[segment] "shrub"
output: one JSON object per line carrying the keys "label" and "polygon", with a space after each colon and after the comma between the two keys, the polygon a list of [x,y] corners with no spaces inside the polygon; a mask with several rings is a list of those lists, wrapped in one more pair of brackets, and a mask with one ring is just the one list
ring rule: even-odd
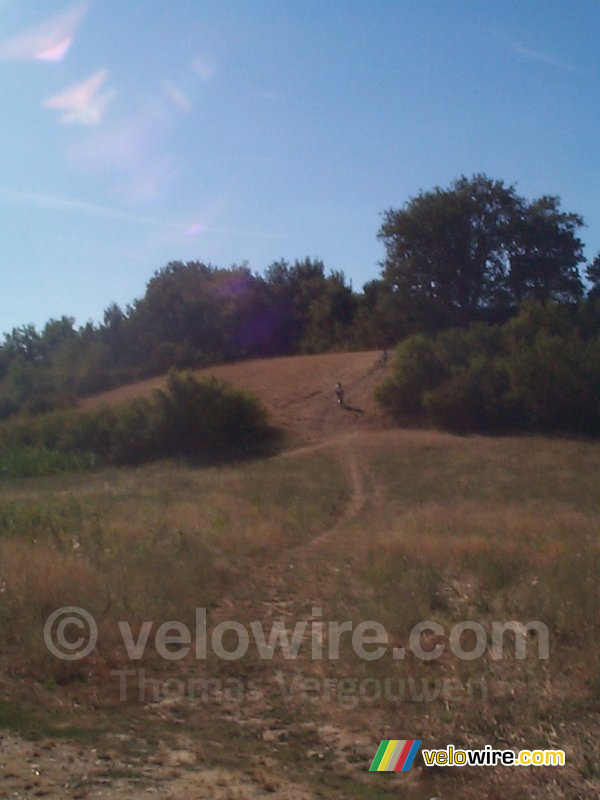
{"label": "shrub", "polygon": [[166,391],[157,391],[155,395],[155,411],[157,415],[158,440],[161,450],[166,454],[183,453],[189,455],[205,452],[217,452],[235,449],[245,449],[266,433],[266,414],[262,406],[246,393],[236,390],[214,378],[199,381],[189,373],[172,372],[169,377]]}
{"label": "shrub", "polygon": [[571,318],[562,308],[528,306],[513,320],[499,328],[479,323],[468,328],[446,331],[434,339],[420,335],[409,337],[397,349],[391,376],[377,389],[377,399],[397,420],[414,413],[445,428],[458,431],[559,431],[592,434],[600,434],[600,336],[590,336],[588,326],[579,326],[571,311]]}
{"label": "shrub", "polygon": [[465,432],[471,430],[505,430],[518,425],[518,416],[515,403],[511,400],[508,375],[501,365],[494,362],[481,359],[461,372],[456,372],[437,389],[423,393],[423,407],[437,424],[451,430]]}
{"label": "shrub", "polygon": [[80,455],[89,460],[92,454],[103,461],[118,464],[136,464],[160,458],[180,455],[204,458],[249,451],[264,443],[270,434],[264,409],[256,399],[214,379],[200,381],[190,374],[173,372],[169,376],[166,389],[148,398],[139,398],[114,408],[108,407],[86,412],[55,412],[30,418],[22,418],[0,422],[0,448],[26,449],[39,454],[45,452]]}
{"label": "shrub", "polygon": [[377,399],[391,415],[398,419],[405,415],[423,411],[423,393],[438,386],[447,376],[447,371],[437,352],[435,341],[421,334],[416,334],[407,338],[397,348],[394,359],[392,373],[389,379],[379,386],[376,392]]}

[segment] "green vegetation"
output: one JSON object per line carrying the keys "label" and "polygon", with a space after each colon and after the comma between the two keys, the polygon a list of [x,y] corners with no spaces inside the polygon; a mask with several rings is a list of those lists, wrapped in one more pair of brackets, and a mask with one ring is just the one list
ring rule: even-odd
{"label": "green vegetation", "polygon": [[391,374],[379,388],[377,395],[383,407],[398,420],[421,419],[454,431],[546,431],[598,435],[600,431],[600,336],[586,309],[569,309],[556,305],[543,306],[533,304],[523,308],[519,315],[503,326],[474,325],[465,330],[452,329],[432,338],[419,334],[409,337],[398,346]]}
{"label": "green vegetation", "polygon": [[454,325],[464,326],[476,320],[495,321],[508,318],[523,300],[555,301],[567,304],[577,302],[583,295],[583,286],[578,266],[584,261],[581,242],[576,234],[583,224],[581,216],[560,211],[560,198],[545,196],[529,203],[517,194],[515,189],[480,174],[469,180],[464,177],[453,182],[448,190],[437,188],[413,198],[401,209],[386,212],[379,236],[386,248],[384,278],[406,308],[411,310],[422,330],[438,330]]}
{"label": "green vegetation", "polygon": [[162,458],[183,456],[198,459],[233,456],[255,453],[275,438],[267,426],[266,412],[257,400],[214,379],[201,381],[186,373],[173,372],[169,375],[166,391],[156,390],[151,398],[139,398],[116,407],[106,407],[93,411],[56,411],[30,418],[17,418],[0,422],[0,446],[3,452],[1,471],[5,475],[48,474],[69,469],[88,468],[99,463],[136,464]]}
{"label": "green vegetation", "polygon": [[169,370],[203,366],[244,358],[319,351],[335,348],[351,349],[360,342],[352,331],[357,301],[341,272],[326,276],[323,262],[306,258],[291,265],[284,261],[273,263],[262,276],[252,274],[247,267],[217,268],[197,262],[174,262],[155,273],[147,285],[145,295],[123,311],[115,303],[105,310],[103,323],[96,327],[90,323],[77,330],[72,316],[49,321],[40,333],[31,325],[24,325],[5,336],[0,351],[0,420],[18,412],[37,414],[74,405],[76,398],[147,376],[164,373]]}
{"label": "green vegetation", "polygon": [[93,469],[98,463],[98,458],[92,453],[67,453],[55,450],[50,450],[42,447],[12,446],[2,448],[0,455],[0,479],[10,477],[30,477]]}

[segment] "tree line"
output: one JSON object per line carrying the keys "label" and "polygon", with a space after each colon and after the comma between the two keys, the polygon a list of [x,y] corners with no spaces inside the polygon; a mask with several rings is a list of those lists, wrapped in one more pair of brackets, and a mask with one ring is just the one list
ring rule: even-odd
{"label": "tree line", "polygon": [[513,187],[479,174],[417,195],[400,208],[385,211],[378,236],[386,252],[379,277],[356,292],[341,271],[327,271],[319,258],[274,262],[261,274],[253,272],[245,264],[222,268],[199,262],[171,262],[151,276],[142,297],[123,308],[113,303],[105,310],[102,322],[76,327],[73,316],[49,320],[41,330],[26,324],[6,334],[0,347],[0,419],[18,412],[34,414],[72,405],[76,398],[173,368],[198,367],[237,359],[347,349],[390,347],[414,334],[434,335],[455,327],[466,329],[473,323],[501,324],[516,316],[525,305],[535,302],[543,307],[580,308],[600,327],[600,255],[586,265],[579,233],[584,223],[580,215],[562,210],[559,197],[549,195],[527,202]]}

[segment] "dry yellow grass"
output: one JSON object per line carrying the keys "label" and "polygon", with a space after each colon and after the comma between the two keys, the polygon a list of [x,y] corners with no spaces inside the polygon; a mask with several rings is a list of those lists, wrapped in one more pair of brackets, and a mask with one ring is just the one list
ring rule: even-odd
{"label": "dry yellow grass", "polygon": [[[599,656],[600,497],[596,489],[600,449],[595,443],[533,438],[456,437],[431,431],[385,429],[376,414],[355,415],[337,408],[316,366],[307,386],[292,384],[292,374],[309,381],[310,358],[285,365],[285,380],[277,376],[277,360],[247,369],[264,382],[264,393],[296,438],[309,442],[296,451],[261,462],[199,470],[171,463],[3,484],[0,511],[0,639],[4,649],[0,718],[15,727],[34,697],[37,728],[56,732],[56,725],[38,717],[45,709],[88,728],[103,727],[114,748],[119,735],[151,739],[167,749],[174,732],[195,755],[194,768],[180,774],[176,797],[193,796],[192,774],[225,774],[233,764],[248,763],[247,781],[258,767],[261,785],[306,797],[406,797],[415,800],[437,796],[466,798],[591,798],[600,795],[596,738],[600,728]],[[488,651],[475,661],[460,661],[448,649],[438,661],[358,659],[346,640],[339,660],[260,660],[253,650],[239,662],[183,660],[166,664],[154,654],[142,662],[154,679],[258,680],[265,694],[261,700],[194,702],[164,699],[148,704],[130,698],[125,714],[109,670],[131,666],[119,638],[116,621],[128,619],[135,637],[143,620],[191,622],[195,606],[208,606],[210,623],[261,620],[267,631],[281,617],[292,627],[322,607],[323,620],[376,620],[387,626],[391,646],[407,647],[411,626],[421,620],[436,620],[447,633],[459,622],[472,619],[489,632],[493,620],[543,621],[550,630],[550,659],[538,660],[534,641],[524,661],[507,646],[507,657],[495,662]],[[380,738],[422,737],[427,746],[559,746],[569,754],[564,770],[492,770],[440,775],[415,767],[405,783],[375,784],[366,769]],[[296,671],[316,679],[416,681],[434,689],[438,680],[485,681],[487,693],[451,699],[438,692],[430,701],[365,699],[343,705],[334,697],[284,702],[274,680],[280,669],[288,686]],[[81,605],[100,617],[100,639],[92,659],[68,672],[41,653],[40,638],[45,614],[54,605]],[[347,369],[359,398],[378,380],[373,354],[343,354],[318,361],[319,369]],[[225,780],[214,796],[251,790]],[[128,757],[114,756],[113,786]],[[36,680],[62,684],[41,695]],[[133,794],[140,789],[133,777],[124,779]],[[154,777],[165,787],[166,775],[157,766]]]}

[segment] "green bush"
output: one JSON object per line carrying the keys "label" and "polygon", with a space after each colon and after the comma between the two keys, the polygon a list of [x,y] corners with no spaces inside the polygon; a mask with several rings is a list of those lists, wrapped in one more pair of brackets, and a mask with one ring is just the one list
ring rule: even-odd
{"label": "green bush", "polygon": [[436,342],[422,334],[416,334],[407,338],[398,347],[395,353],[391,377],[377,388],[376,395],[379,401],[390,414],[399,420],[403,416],[423,411],[423,393],[438,386],[449,375],[436,347]]}
{"label": "green bush", "polygon": [[447,429],[464,432],[471,430],[499,431],[519,427],[518,420],[517,406],[511,398],[508,376],[502,366],[492,361],[478,360],[466,369],[455,373],[434,390],[423,392],[423,407],[436,423]]}
{"label": "green bush", "polygon": [[385,409],[398,420],[416,413],[424,419],[454,431],[559,431],[598,435],[600,431],[600,336],[577,324],[577,318],[568,320],[564,308],[528,306],[514,319],[500,328],[477,323],[467,329],[452,329],[432,338],[416,335],[408,338],[397,348],[390,377],[377,389],[377,397]]}
{"label": "green bush", "polygon": [[139,398],[116,407],[104,407],[94,411],[81,412],[75,411],[55,412],[30,418],[11,419],[0,423],[0,448],[7,451],[26,449],[32,453],[76,454],[89,460],[91,455],[104,462],[118,464],[137,464],[163,457],[183,456],[205,458],[248,452],[266,442],[270,434],[264,409],[256,399],[214,379],[200,381],[188,373],[171,372],[165,390],[157,390],[150,398]]}
{"label": "green bush", "polygon": [[164,454],[185,454],[192,455],[204,452],[218,452],[245,449],[256,443],[267,431],[266,414],[263,407],[251,396],[213,378],[201,382],[188,373],[172,372],[169,377],[167,391],[156,391],[154,412],[158,435],[157,442]]}

